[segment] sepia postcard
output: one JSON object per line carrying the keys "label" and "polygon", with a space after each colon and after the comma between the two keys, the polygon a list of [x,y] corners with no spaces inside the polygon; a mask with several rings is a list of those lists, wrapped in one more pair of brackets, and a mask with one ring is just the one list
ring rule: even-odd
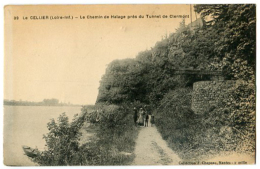
{"label": "sepia postcard", "polygon": [[109,166],[176,165],[244,165],[256,163],[256,13],[256,4],[174,4],[96,5],[8,5],[4,7],[4,101],[4,130],[3,147],[4,165],[9,166]]}

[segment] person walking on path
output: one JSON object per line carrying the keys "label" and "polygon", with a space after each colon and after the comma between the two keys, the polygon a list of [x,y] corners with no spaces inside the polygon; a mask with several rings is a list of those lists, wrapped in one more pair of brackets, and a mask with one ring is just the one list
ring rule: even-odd
{"label": "person walking on path", "polygon": [[136,127],[137,125],[138,112],[135,106],[134,108],[134,123]]}
{"label": "person walking on path", "polygon": [[141,107],[139,113],[138,124],[140,125],[144,125],[144,121],[143,116],[144,116],[144,112],[142,108]]}
{"label": "person walking on path", "polygon": [[143,123],[144,128],[145,126],[145,124],[146,114],[147,113],[144,108],[143,113],[143,117],[142,115]]}
{"label": "person walking on path", "polygon": [[150,119],[151,125],[152,126],[153,126],[155,122],[154,119],[154,115],[152,113],[151,117],[151,121]]}
{"label": "person walking on path", "polygon": [[143,116],[143,124],[145,128],[146,126],[146,115],[148,114],[146,105],[145,104],[143,111],[144,111]]}
{"label": "person walking on path", "polygon": [[145,127],[149,127],[148,126],[149,115],[148,112],[146,112],[145,119]]}

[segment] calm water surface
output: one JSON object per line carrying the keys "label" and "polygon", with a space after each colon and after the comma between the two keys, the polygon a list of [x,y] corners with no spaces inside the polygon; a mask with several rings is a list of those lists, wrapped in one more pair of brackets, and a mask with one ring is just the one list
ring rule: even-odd
{"label": "calm water surface", "polygon": [[69,121],[71,121],[74,115],[80,112],[81,107],[58,107],[36,106],[4,106],[4,165],[25,165],[27,166],[32,165],[36,165],[29,160],[24,154],[22,147],[22,145],[26,145],[33,148],[37,147],[40,151],[44,149],[45,142],[42,135],[48,133],[47,124],[52,118],[56,119],[61,113],[66,112],[66,114],[69,118]]}

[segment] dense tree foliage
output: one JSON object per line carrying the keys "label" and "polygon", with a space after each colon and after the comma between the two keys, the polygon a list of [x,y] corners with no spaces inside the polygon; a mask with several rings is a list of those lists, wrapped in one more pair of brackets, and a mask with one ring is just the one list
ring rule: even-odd
{"label": "dense tree foliage", "polygon": [[[219,38],[214,45],[214,50],[218,57],[222,59],[221,61],[223,65],[227,65],[224,68],[228,70],[227,73],[232,75],[234,78],[248,80],[248,78],[252,78],[252,76],[246,76],[249,74],[253,75],[255,71],[256,57],[256,6],[243,4],[237,5],[236,4],[230,5],[218,4],[220,5],[195,5],[195,11],[199,12],[203,16],[208,16],[209,19],[208,24],[210,28],[216,30],[216,34]],[[248,68],[250,71],[246,73]],[[243,67],[243,69],[240,68]]]}
{"label": "dense tree foliage", "polygon": [[235,99],[229,101],[232,112],[229,117],[231,120],[232,128],[236,134],[240,139],[247,140],[247,146],[243,145],[246,150],[255,151],[255,115],[256,111],[255,106],[256,95],[255,86],[256,54],[256,6],[243,4],[237,5],[236,4],[230,5],[223,5],[195,5],[195,11],[200,12],[202,16],[208,16],[212,19],[208,22],[208,26],[218,31],[217,33],[220,38],[216,41],[214,50],[215,50],[218,57],[221,58],[218,65],[222,68],[229,77],[238,80],[243,80],[244,82],[239,85],[233,94]]}
{"label": "dense tree foliage", "polygon": [[[116,60],[110,63],[105,74],[102,78],[100,85],[97,103],[118,104],[124,102],[131,102],[138,101],[156,106],[168,91],[181,87],[190,86],[195,81],[206,79],[209,77],[205,77],[190,75],[176,75],[174,71],[185,68],[190,68],[206,70],[208,69],[209,59],[214,56],[211,49],[212,45],[204,41],[210,38],[199,39],[201,32],[195,31],[199,33],[197,35],[187,27],[177,32],[179,33],[172,34],[167,38],[157,43],[153,49],[142,52],[140,52],[135,59]],[[194,40],[190,40],[191,36]],[[201,40],[202,43],[198,45]]]}

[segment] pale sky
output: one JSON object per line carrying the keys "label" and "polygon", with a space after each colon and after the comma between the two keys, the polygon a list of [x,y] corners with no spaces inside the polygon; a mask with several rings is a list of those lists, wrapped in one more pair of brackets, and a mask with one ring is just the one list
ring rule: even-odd
{"label": "pale sky", "polygon": [[[46,98],[56,98],[63,102],[70,102],[76,104],[94,104],[97,98],[99,83],[103,74],[105,73],[106,65],[116,59],[134,58],[140,52],[154,46],[157,41],[159,41],[166,32],[171,33],[175,31],[182,19],[171,18],[165,19],[147,19],[146,17],[143,19],[97,19],[49,20],[23,20],[22,17],[39,16],[45,15],[52,16],[61,16],[70,15],[76,17],[91,15],[137,15],[190,15],[190,5],[110,5],[96,6],[98,5],[74,6],[68,5],[66,6],[9,6],[5,8],[5,52],[4,85],[4,99],[15,100],[41,101]],[[13,16],[20,16],[18,21],[13,20]],[[186,24],[190,23],[190,18],[186,18]],[[193,20],[195,20],[194,12],[193,14]]]}

